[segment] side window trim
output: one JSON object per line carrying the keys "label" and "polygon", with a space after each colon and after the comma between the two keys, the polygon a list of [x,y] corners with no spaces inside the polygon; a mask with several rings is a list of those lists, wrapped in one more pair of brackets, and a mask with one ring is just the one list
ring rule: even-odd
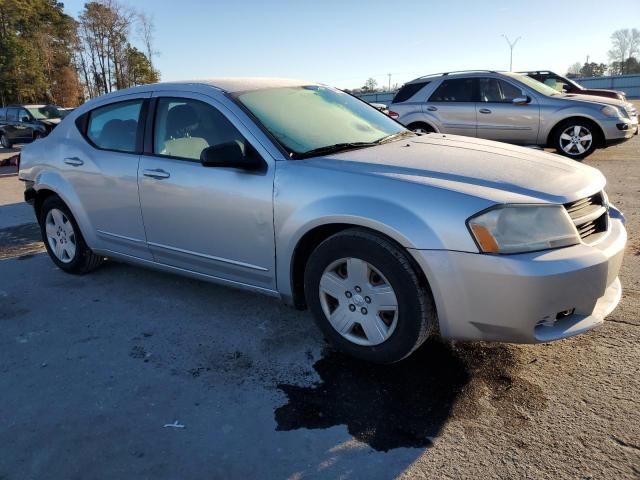
{"label": "side window trim", "polygon": [[[119,153],[134,155],[141,155],[143,152],[143,145],[147,112],[149,101],[149,97],[140,97],[136,98],[131,98],[109,103],[102,104],[83,114],[76,119],[76,125],[79,131],[86,142],[94,148],[101,151],[109,151]],[[114,149],[104,148],[97,145],[88,137],[88,129],[92,113],[102,108],[125,103],[131,103],[140,101],[141,105],[137,123],[136,139],[135,143],[136,149],[132,152]]]}

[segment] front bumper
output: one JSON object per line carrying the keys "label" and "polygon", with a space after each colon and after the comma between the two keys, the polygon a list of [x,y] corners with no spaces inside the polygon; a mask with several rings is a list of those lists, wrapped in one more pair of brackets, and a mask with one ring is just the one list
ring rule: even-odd
{"label": "front bumper", "polygon": [[583,333],[602,323],[604,319],[617,305],[622,294],[618,274],[622,262],[627,236],[622,219],[611,216],[609,233],[595,246],[583,244],[556,250],[514,255],[494,255],[447,251],[423,250],[410,250],[429,280],[434,297],[442,337],[463,340],[484,340],[523,343],[535,343],[551,341]]}
{"label": "front bumper", "polygon": [[601,124],[603,130],[606,147],[623,142],[632,138],[633,136],[638,134],[638,122],[637,117],[631,120],[627,119],[620,119],[604,121]]}

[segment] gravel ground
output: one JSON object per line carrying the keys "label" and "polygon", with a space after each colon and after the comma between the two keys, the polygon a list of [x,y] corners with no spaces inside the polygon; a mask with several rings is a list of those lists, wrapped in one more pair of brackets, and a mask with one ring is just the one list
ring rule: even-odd
{"label": "gravel ground", "polygon": [[116,478],[159,479],[196,478],[547,478],[640,479],[640,136],[630,142],[596,153],[586,161],[607,175],[609,197],[626,215],[630,238],[621,275],[624,299],[605,325],[586,335],[550,344],[528,346],[430,341],[407,361],[388,367],[365,365],[328,350],[307,313],[289,310],[273,299],[111,262],[90,276],[71,277],[56,269],[43,252],[31,212],[24,209],[15,177],[0,177],[0,480]]}

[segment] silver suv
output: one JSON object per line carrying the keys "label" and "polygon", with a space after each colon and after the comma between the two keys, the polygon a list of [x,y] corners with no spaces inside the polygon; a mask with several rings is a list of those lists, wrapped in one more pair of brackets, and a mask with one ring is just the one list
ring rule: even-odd
{"label": "silver suv", "polygon": [[561,154],[574,159],[583,159],[599,147],[604,147],[627,140],[638,133],[638,119],[636,111],[632,104],[615,99],[582,95],[564,94],[526,75],[510,72],[480,71],[436,74],[418,78],[404,85],[398,92],[389,108],[389,115],[398,120],[413,131],[449,133],[525,145],[534,145],[554,148]]}
{"label": "silver suv", "polygon": [[448,338],[533,343],[554,340],[581,333],[601,324],[621,299],[618,275],[627,238],[622,215],[607,201],[604,176],[594,168],[550,154],[511,145],[452,135],[412,133],[384,114],[351,95],[323,85],[275,79],[219,79],[214,81],[145,85],[92,100],[68,115],[50,135],[23,148],[19,176],[26,184],[25,199],[33,204],[49,256],[62,271],[86,274],[109,258],[264,293],[312,311],[324,335],[347,353],[375,362],[393,362],[408,356],[435,330]]}

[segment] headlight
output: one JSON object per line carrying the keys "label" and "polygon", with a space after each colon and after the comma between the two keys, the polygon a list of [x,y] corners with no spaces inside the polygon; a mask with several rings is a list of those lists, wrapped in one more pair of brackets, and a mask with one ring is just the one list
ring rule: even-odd
{"label": "headlight", "polygon": [[616,118],[623,118],[621,111],[616,107],[608,105],[601,108],[601,112],[605,115],[609,117]]}
{"label": "headlight", "polygon": [[580,243],[578,233],[564,207],[559,205],[508,205],[487,210],[468,220],[468,226],[482,252],[506,254],[521,253],[573,245]]}

